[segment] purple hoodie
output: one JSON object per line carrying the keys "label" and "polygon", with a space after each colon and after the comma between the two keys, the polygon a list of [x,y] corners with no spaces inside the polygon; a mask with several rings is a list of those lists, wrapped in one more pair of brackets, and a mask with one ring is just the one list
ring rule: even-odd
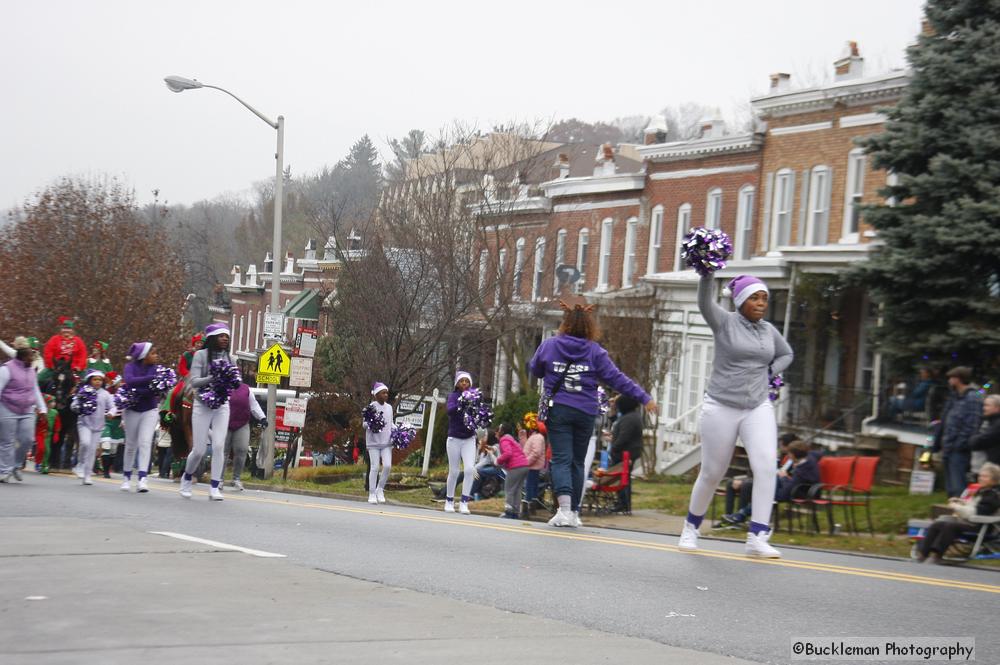
{"label": "purple hoodie", "polygon": [[124,382],[127,387],[135,389],[138,403],[129,410],[137,412],[145,412],[157,407],[158,403],[157,395],[149,385],[155,376],[158,365],[146,365],[139,361],[127,362],[124,368]]}
{"label": "purple hoodie", "polygon": [[652,399],[642,388],[618,369],[609,357],[607,351],[596,342],[564,334],[560,334],[542,341],[527,367],[533,376],[543,379],[544,390],[550,393],[565,368],[565,363],[570,362],[570,368],[554,398],[554,403],[572,407],[595,417],[599,411],[597,393],[598,381],[606,384],[618,392],[632,397],[644,405]]}
{"label": "purple hoodie", "polygon": [[459,391],[452,391],[447,398],[447,411],[449,423],[447,436],[459,439],[466,439],[475,436],[475,430],[466,427],[462,411],[458,408],[458,400],[461,395]]}

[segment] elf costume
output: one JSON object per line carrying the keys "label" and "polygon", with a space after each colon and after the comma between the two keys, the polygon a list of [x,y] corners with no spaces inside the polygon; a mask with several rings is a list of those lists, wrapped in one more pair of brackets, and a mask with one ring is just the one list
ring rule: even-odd
{"label": "elf costume", "polygon": [[36,448],[35,455],[36,471],[46,475],[49,471],[49,453],[51,449],[53,437],[61,427],[61,423],[58,412],[55,408],[54,398],[48,394],[44,394],[47,410],[46,417],[36,419]]}
{"label": "elf costume", "polygon": [[[101,453],[101,462],[103,469],[103,477],[110,478],[111,469],[115,460],[118,459],[118,469],[122,469],[122,462],[118,455],[119,449],[124,447],[125,436],[120,412],[114,410],[108,413],[115,416],[106,420],[100,439]],[[112,371],[106,374],[108,392],[113,395],[121,385],[122,379],[117,373]]]}
{"label": "elf costume", "polygon": [[87,367],[87,349],[82,339],[74,333],[75,322],[68,317],[59,317],[60,333],[52,336],[45,345],[43,349],[45,368],[54,369],[56,361],[60,359],[65,359],[69,361],[70,367],[74,372],[82,372]]}
{"label": "elf costume", "polygon": [[91,348],[92,352],[91,357],[87,359],[87,369],[94,369],[100,371],[106,375],[114,369],[110,361],[106,356],[106,354],[109,344],[103,341],[95,341]]}

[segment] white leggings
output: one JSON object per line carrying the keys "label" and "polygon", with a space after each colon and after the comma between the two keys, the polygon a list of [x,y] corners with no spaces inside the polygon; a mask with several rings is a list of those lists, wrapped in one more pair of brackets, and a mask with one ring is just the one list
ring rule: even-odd
{"label": "white leggings", "polygon": [[[384,491],[386,485],[389,477],[392,463],[392,447],[377,449],[368,448],[368,452],[371,465],[369,476],[369,492],[374,493],[376,489]],[[380,461],[382,470],[379,476],[379,467]]]}
{"label": "white leggings", "polygon": [[103,430],[93,430],[87,427],[78,421],[77,427],[78,437],[78,464],[82,465],[83,480],[87,480],[91,477],[95,460],[97,445]]}
{"label": "white leggings", "polygon": [[777,442],[777,428],[772,404],[767,401],[753,409],[739,409],[725,406],[706,396],[701,411],[699,425],[701,440],[701,469],[692,491],[689,509],[692,514],[698,516],[704,515],[715,491],[727,470],[733,454],[737,438],[741,440],[748,456],[753,476],[751,521],[766,525],[769,523],[776,488]]}
{"label": "white leggings", "polygon": [[471,496],[471,491],[476,475],[475,463],[476,451],[476,437],[463,438],[447,437],[446,447],[449,464],[449,470],[446,487],[446,498],[453,500],[459,473],[464,472],[462,487],[462,496],[467,497]]}
{"label": "white leggings", "polygon": [[206,453],[210,437],[213,451],[211,462],[211,481],[222,481],[225,465],[225,445],[229,419],[229,406],[228,402],[217,409],[211,409],[203,404],[199,399],[195,399],[192,411],[192,449],[187,458],[185,469],[186,475],[193,475],[198,469]]}
{"label": "white leggings", "polygon": [[136,454],[138,450],[138,461],[137,466],[140,476],[145,476],[149,468],[153,438],[158,420],[158,412],[156,408],[141,412],[125,410],[122,417],[125,433],[125,448],[123,466],[123,472],[126,478],[130,477],[135,464]]}

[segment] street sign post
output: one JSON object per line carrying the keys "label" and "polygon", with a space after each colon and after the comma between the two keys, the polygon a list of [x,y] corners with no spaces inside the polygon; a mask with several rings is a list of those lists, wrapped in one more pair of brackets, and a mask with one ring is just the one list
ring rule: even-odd
{"label": "street sign post", "polygon": [[275,343],[258,358],[257,377],[258,384],[280,384],[282,377],[288,377],[290,372],[291,359],[279,343]]}

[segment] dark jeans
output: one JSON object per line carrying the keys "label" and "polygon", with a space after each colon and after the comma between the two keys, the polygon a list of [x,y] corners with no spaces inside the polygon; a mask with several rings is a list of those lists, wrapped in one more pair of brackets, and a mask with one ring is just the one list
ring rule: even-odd
{"label": "dark jeans", "polygon": [[525,484],[525,499],[528,503],[537,498],[540,472],[539,470],[530,470],[527,476]]}
{"label": "dark jeans", "polygon": [[960,496],[966,487],[966,476],[970,468],[971,456],[971,452],[967,451],[949,450],[945,450],[943,454],[943,460],[945,475],[945,480],[947,495],[950,497]]}
{"label": "dark jeans", "polygon": [[173,460],[173,456],[171,448],[167,447],[165,448],[157,448],[158,458],[158,473],[160,478],[168,478],[170,475],[171,465]]}
{"label": "dark jeans", "polygon": [[732,514],[736,505],[736,499],[739,498],[738,509],[741,510],[750,505],[752,496],[752,478],[745,478],[738,490],[733,488],[733,479],[729,479],[726,484],[725,505],[725,510],[724,514]]}
{"label": "dark jeans", "polygon": [[557,404],[550,408],[546,422],[552,454],[551,465],[551,474],[554,492],[557,497],[567,495],[571,497],[571,510],[578,511],[584,480],[584,463],[590,439],[594,432],[595,424],[594,416],[568,406]]}
{"label": "dark jeans", "polygon": [[923,557],[929,556],[932,552],[942,556],[964,531],[975,528],[973,525],[949,516],[935,521],[929,526],[925,536],[920,545],[920,551]]}

